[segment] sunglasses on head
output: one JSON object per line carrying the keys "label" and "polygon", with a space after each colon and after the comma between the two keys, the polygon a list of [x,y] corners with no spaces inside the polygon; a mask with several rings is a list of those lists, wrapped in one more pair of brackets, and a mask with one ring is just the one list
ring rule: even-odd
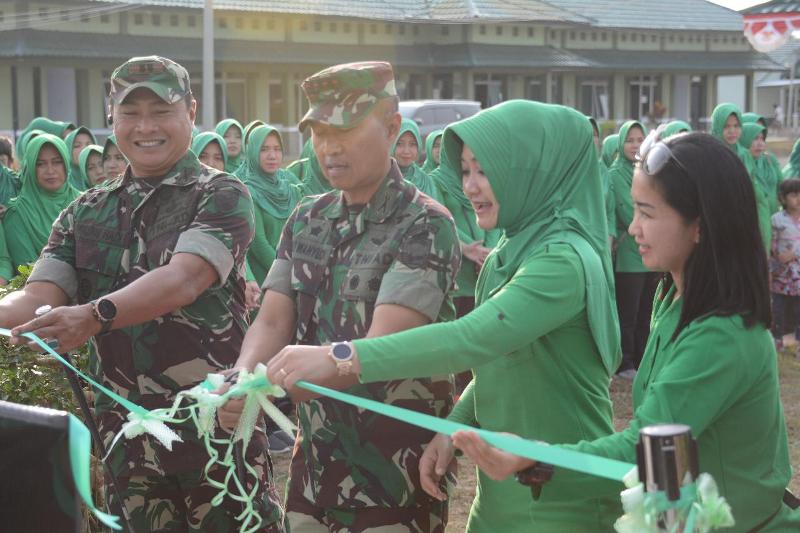
{"label": "sunglasses on head", "polygon": [[662,124],[657,129],[650,132],[642,144],[635,158],[643,172],[650,176],[654,175],[661,171],[671,158],[683,172],[688,173],[685,167],[677,158],[671,150],[661,139],[661,137],[666,128],[666,124]]}

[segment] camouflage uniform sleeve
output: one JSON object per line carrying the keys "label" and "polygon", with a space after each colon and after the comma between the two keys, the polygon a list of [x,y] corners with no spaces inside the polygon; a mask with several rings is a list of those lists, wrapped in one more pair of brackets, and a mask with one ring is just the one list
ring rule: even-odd
{"label": "camouflage uniform sleeve", "polygon": [[51,282],[63,290],[71,302],[76,301],[78,280],[75,268],[74,210],[75,203],[73,203],[59,215],[53,226],[47,243],[35,265],[26,283],[37,282]]}
{"label": "camouflage uniform sleeve", "polygon": [[235,265],[242,265],[245,260],[245,255],[254,233],[254,220],[252,200],[245,186],[239,181],[229,177],[215,179],[208,192],[201,201],[194,219],[187,229],[181,234],[175,246],[174,253],[188,253],[201,257],[215,269],[219,276],[218,286],[223,285]]}
{"label": "camouflage uniform sleeve", "polygon": [[436,321],[446,296],[454,288],[454,281],[461,262],[460,247],[453,219],[438,213],[422,217],[409,229],[403,237],[397,258],[390,266],[383,277],[375,305],[388,304],[400,305],[421,312],[432,321]]}
{"label": "camouflage uniform sleeve", "polygon": [[291,267],[292,255],[292,251],[293,233],[298,216],[299,206],[293,212],[287,220],[282,230],[274,261],[273,261],[262,286],[262,290],[272,290],[278,292],[287,296],[292,297],[291,279],[292,265]]}

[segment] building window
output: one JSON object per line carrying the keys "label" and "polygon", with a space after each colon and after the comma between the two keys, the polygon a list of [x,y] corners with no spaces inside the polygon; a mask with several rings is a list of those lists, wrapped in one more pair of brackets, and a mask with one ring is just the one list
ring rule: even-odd
{"label": "building window", "polygon": [[80,17],[81,22],[86,23],[88,23],[90,19],[88,14],[82,14]]}
{"label": "building window", "polygon": [[586,114],[600,120],[606,120],[610,118],[610,103],[609,88],[610,84],[608,79],[587,79],[580,81],[579,92],[579,109]]}
{"label": "building window", "polygon": [[223,29],[227,29],[228,27],[228,23],[226,18],[220,18],[218,22],[219,28]]}
{"label": "building window", "polygon": [[70,20],[70,16],[68,11],[61,11],[60,13],[60,17],[61,21],[68,21]]}
{"label": "building window", "polygon": [[553,41],[554,40],[557,38],[557,34],[556,31],[551,31],[550,33],[550,37]]}
{"label": "building window", "polygon": [[726,44],[727,44],[728,40],[728,38],[729,37],[725,36],[722,38],[722,42]]}
{"label": "building window", "polygon": [[627,40],[627,34],[624,34],[624,33],[620,35],[620,39],[623,43],[624,42]]}
{"label": "building window", "polygon": [[235,27],[238,29],[243,29],[244,25],[244,21],[241,17],[237,17],[235,20]]}
{"label": "building window", "polygon": [[351,23],[347,22],[343,23],[343,32],[346,33],[350,33],[351,31]]}
{"label": "building window", "polygon": [[158,14],[152,14],[151,17],[151,22],[153,26],[160,26],[161,24],[161,16]]}
{"label": "building window", "polygon": [[134,14],[134,25],[142,25],[143,23],[143,15],[138,13],[136,14]]}
{"label": "building window", "polygon": [[501,26],[496,26],[496,35],[498,36],[502,36],[504,28]]}
{"label": "building window", "polygon": [[526,78],[525,89],[525,98],[529,100],[544,102],[546,101],[545,79],[544,75],[539,77],[530,77]]}
{"label": "building window", "polygon": [[512,36],[514,37],[518,37],[519,33],[519,29],[517,26],[513,26],[515,27],[512,27]]}
{"label": "building window", "polygon": [[320,32],[322,29],[322,23],[319,21],[315,21],[314,24],[314,31],[316,32]]}
{"label": "building window", "polygon": [[581,32],[580,35],[580,39],[581,41],[585,41],[586,39],[586,34],[585,32]]}
{"label": "building window", "polygon": [[110,21],[110,15],[106,14],[104,14],[100,16],[100,22],[103,23],[109,23]]}
{"label": "building window", "polygon": [[575,40],[576,38],[576,33],[574,31],[570,31],[569,34],[569,39],[571,40]]}
{"label": "building window", "polygon": [[196,19],[195,15],[187,15],[187,26],[190,27],[195,27],[196,25]]}
{"label": "building window", "polygon": [[169,18],[170,22],[170,26],[177,27],[179,24],[179,19],[177,14],[171,14]]}
{"label": "building window", "polygon": [[484,25],[480,25],[479,28],[479,34],[481,35],[485,35],[486,33],[486,26]]}
{"label": "building window", "polygon": [[329,26],[329,32],[332,33],[337,33],[338,29],[338,25],[335,23],[330,23]]}
{"label": "building window", "polygon": [[441,34],[444,36],[448,36],[450,31],[450,30],[449,26],[445,25],[442,25],[441,28]]}
{"label": "building window", "polygon": [[507,95],[507,76],[503,75],[489,74],[475,74],[474,79],[474,88],[475,100],[480,101],[484,109],[504,101]]}
{"label": "building window", "polygon": [[377,24],[370,24],[370,33],[373,34],[377,34]]}
{"label": "building window", "polygon": [[527,29],[527,33],[529,38],[533,38],[534,36],[534,31],[535,31],[533,27],[528,27]]}
{"label": "building window", "polygon": [[659,109],[663,110],[661,103],[661,88],[660,77],[656,76],[640,76],[637,78],[632,78],[628,80],[629,93],[628,98],[628,116],[632,118],[640,120],[646,117],[657,119],[662,117],[656,115]]}

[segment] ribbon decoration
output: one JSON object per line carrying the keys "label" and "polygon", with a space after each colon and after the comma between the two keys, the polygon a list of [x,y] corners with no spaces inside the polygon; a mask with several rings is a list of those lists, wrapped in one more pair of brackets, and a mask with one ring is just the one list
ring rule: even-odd
{"label": "ribbon decoration", "polygon": [[[148,433],[170,450],[173,441],[181,439],[166,423],[180,423],[192,419],[210,457],[204,471],[207,481],[220,491],[212,500],[212,505],[218,505],[227,496],[243,504],[245,510],[236,518],[242,523],[240,531],[246,533],[256,531],[263,521],[252,504],[258,484],[249,493],[236,474],[233,457],[235,444],[242,442],[245,448],[253,432],[260,407],[285,431],[292,433],[295,427],[269,400],[268,396],[284,396],[286,392],[266,379],[266,366],[258,364],[252,373],[241,370],[236,381],[224,394],[214,394],[226,382],[222,374],[209,374],[206,380],[193,388],[179,393],[171,407],[149,411],[121,397],[84,374],[59,355],[36,335],[26,332],[25,337],[29,338],[71,370],[129,410],[128,421],[113,440],[110,450],[121,436],[128,438]],[[564,468],[625,483],[628,488],[621,495],[625,513],[614,526],[619,533],[658,532],[658,515],[668,510],[678,510],[685,517],[682,532],[704,532],[734,524],[728,503],[718,493],[716,485],[709,474],[701,474],[695,482],[682,486],[679,500],[670,502],[663,492],[646,493],[633,464],[565,449],[543,443],[473,427],[341,392],[300,380],[297,386],[322,395],[439,433],[450,435],[461,430],[474,431],[490,444],[510,453]],[[216,421],[215,410],[234,397],[245,397],[245,407],[233,436],[227,439],[213,438]],[[85,494],[80,479],[85,477],[87,487],[89,446],[85,446],[85,460],[72,463],[82,470],[74,470],[75,483],[88,506],[104,524],[117,518],[94,509],[89,492]],[[213,480],[208,472],[215,466],[221,467],[225,473],[224,481]],[[257,478],[256,470],[245,461],[246,472]],[[228,445],[221,455],[213,445]],[[231,493],[227,486],[232,480],[238,493]],[[185,409],[190,413],[181,419],[176,413]],[[10,331],[0,328],[0,334],[10,336]],[[186,400],[194,400],[194,405],[182,406]]]}

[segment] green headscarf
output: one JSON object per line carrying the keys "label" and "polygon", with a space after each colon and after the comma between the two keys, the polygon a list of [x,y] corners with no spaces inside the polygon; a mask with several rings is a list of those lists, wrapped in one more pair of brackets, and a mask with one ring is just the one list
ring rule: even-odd
{"label": "green headscarf", "polygon": [[778,184],[780,178],[774,171],[765,151],[757,160],[749,152],[752,143],[760,133],[766,135],[766,128],[758,123],[744,123],[742,127],[742,134],[740,138],[740,145],[747,150],[752,162],[751,179],[753,183],[756,199],[760,230],[765,247],[769,249],[771,242],[771,215],[777,211],[778,197]]}
{"label": "green headscarf", "polygon": [[25,155],[25,171],[22,177],[22,185],[19,195],[10,201],[4,220],[4,226],[14,228],[14,232],[6,231],[7,243],[15,268],[20,265],[35,261],[48,240],[52,226],[62,210],[80,195],[66,178],[63,185],[55,192],[47,192],[39,186],[36,174],[36,162],[43,146],[48,143],[56,148],[64,161],[65,179],[68,166],[69,153],[63,140],[51,134],[43,133],[29,142]]}
{"label": "green headscarf", "polygon": [[30,141],[37,136],[47,132],[39,129],[32,129],[25,132],[20,138],[18,142],[18,146],[21,150],[17,150],[17,156],[20,163],[20,173],[22,173],[25,162],[24,154],[27,147]]}
{"label": "green headscarf", "polygon": [[87,173],[87,166],[89,157],[94,153],[101,157],[101,165],[102,163],[103,148],[100,146],[95,144],[91,144],[80,151],[79,158],[79,166],[78,168],[81,175],[81,179],[88,184],[89,187],[93,187],[97,184],[93,184]]}
{"label": "green headscarf", "polygon": [[299,159],[288,166],[287,170],[299,180],[302,194],[307,196],[323,194],[332,190],[332,187],[324,175],[315,153],[311,138],[309,138],[305,143]]}
{"label": "green headscarf", "polygon": [[228,169],[228,159],[227,146],[225,140],[218,134],[214,132],[203,132],[195,136],[192,142],[191,147],[192,152],[199,158],[200,155],[209,143],[213,141],[216,141],[220,148],[222,153],[224,164],[224,168]]}
{"label": "green headscarf", "polygon": [[794,143],[787,165],[783,169],[783,179],[800,177],[800,138]]}
{"label": "green headscarf", "polygon": [[735,115],[742,126],[743,124],[741,111],[735,104],[729,103],[720,103],[714,110],[712,114],[712,125],[711,134],[719,139],[723,142],[737,154],[745,165],[750,174],[754,171],[754,162],[748,151],[738,142],[733,145],[728,144],[724,137],[723,131],[726,123],[730,115]]}
{"label": "green headscarf", "polygon": [[502,103],[446,128],[442,145],[447,157],[443,159],[454,172],[459,173],[463,143],[470,147],[488,179],[499,205],[497,227],[506,231],[481,270],[476,289],[476,305],[487,300],[508,282],[528,257],[550,243],[563,243],[570,245],[580,257],[587,280],[586,306],[590,329],[607,371],[611,375],[617,368],[621,358],[619,328],[613,296],[614,278],[606,234],[606,225],[598,162],[590,125],[583,114],[566,107],[530,101],[513,100]]}
{"label": "green headscarf", "polygon": [[63,140],[66,129],[75,128],[75,125],[69,122],[55,121],[45,117],[40,116],[33,119],[24,130],[17,143],[17,156],[20,160],[24,160],[24,152],[25,146],[21,142],[24,134],[34,130],[39,130],[56,136]]}
{"label": "green headscarf", "polygon": [[[624,123],[621,127],[618,134],[618,156],[608,171],[608,178],[615,190],[622,194],[626,195],[625,202],[629,200],[634,170],[634,161],[629,160],[624,153],[624,143],[632,127],[638,126],[646,137],[648,133],[644,125],[637,121],[630,120]],[[625,253],[631,251],[628,247],[632,245],[627,235],[626,229],[621,231],[616,228],[609,228],[609,231],[619,239],[626,239],[624,250],[622,242],[618,248],[617,255],[617,268],[627,268],[627,262],[620,258],[632,258],[638,269],[645,271],[640,258],[637,253]]]}
{"label": "green headscarf", "polygon": [[427,174],[429,174],[439,166],[432,157],[433,147],[436,139],[441,137],[443,133],[443,130],[433,130],[427,137],[425,143],[426,159],[421,169]]}
{"label": "green headscarf", "polygon": [[262,126],[266,126],[267,124],[260,120],[253,120],[244,127],[243,131],[242,142],[243,150],[247,149],[246,148],[247,142],[252,131],[255,127]]}
{"label": "green headscarf", "polygon": [[253,128],[246,150],[246,157],[243,164],[246,170],[243,176],[242,180],[249,190],[255,204],[273,217],[279,219],[287,219],[301,197],[298,188],[292,184],[294,180],[288,176],[289,172],[282,168],[273,174],[265,173],[260,165],[260,154],[262,145],[270,134],[275,134],[283,148],[282,139],[278,131],[273,127],[264,125]]}
{"label": "green headscarf", "polygon": [[[74,164],[70,156],[69,179],[73,186],[79,191],[83,191],[92,186],[88,181],[84,181],[83,173],[81,173],[79,164]],[[73,146],[75,139],[79,133],[85,133],[89,135],[91,139],[91,144],[96,144],[97,140],[94,134],[86,127],[81,126],[69,133],[64,142],[71,156]]]}
{"label": "green headscarf", "polygon": [[[117,144],[115,134],[111,134],[106,140],[104,144],[103,149],[102,155],[104,159],[109,148],[112,145],[119,149]],[[110,180],[115,178],[118,176],[106,176],[106,180]],[[123,157],[126,156],[122,153]],[[126,160],[127,162],[127,157]]]}
{"label": "green headscarf", "polygon": [[675,120],[668,123],[663,132],[661,136],[662,139],[665,139],[673,135],[683,132],[692,132],[693,130],[691,126],[687,122],[680,120]]}
{"label": "green headscarf", "polygon": [[742,113],[742,124],[751,123],[756,123],[763,122],[764,127],[766,127],[767,121],[763,116],[753,112]]}
{"label": "green headscarf", "polygon": [[619,134],[609,134],[603,141],[601,159],[607,168],[611,167],[617,157],[619,150]]}
{"label": "green headscarf", "polygon": [[[413,184],[423,193],[439,201],[441,200],[440,194],[433,181],[415,162],[407,167],[399,167],[405,179]],[[392,155],[394,155],[396,149],[397,143],[404,134],[409,132],[414,136],[418,147],[422,146],[418,125],[412,120],[407,118],[403,118],[398,136],[392,149]]]}
{"label": "green headscarf", "polygon": [[226,172],[231,173],[235,171],[241,164],[244,156],[244,138],[242,125],[235,119],[230,118],[221,121],[216,125],[215,132],[223,138],[231,127],[236,127],[242,137],[241,150],[239,154],[233,158],[229,153],[225,169]]}
{"label": "green headscarf", "polygon": [[16,197],[19,192],[21,185],[18,175],[10,169],[0,164],[0,205],[6,206],[10,199]]}

